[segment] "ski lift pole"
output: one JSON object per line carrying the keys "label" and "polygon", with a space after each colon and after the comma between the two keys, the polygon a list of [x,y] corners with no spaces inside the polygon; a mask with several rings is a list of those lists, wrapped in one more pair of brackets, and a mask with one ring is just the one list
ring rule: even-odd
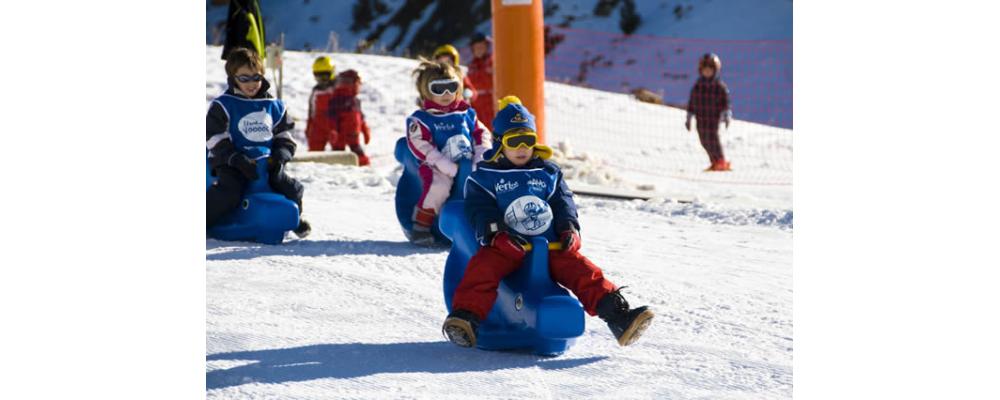
{"label": "ski lift pole", "polygon": [[544,83],[545,74],[544,57],[544,29],[542,0],[491,0],[492,11],[494,50],[494,102],[503,96],[512,95],[519,97],[535,117],[539,140],[544,142],[545,136]]}

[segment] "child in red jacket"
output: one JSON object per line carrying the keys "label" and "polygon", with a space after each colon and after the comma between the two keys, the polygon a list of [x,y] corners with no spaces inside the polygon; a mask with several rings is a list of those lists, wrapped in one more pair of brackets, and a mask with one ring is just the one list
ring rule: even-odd
{"label": "child in red jacket", "polygon": [[[360,101],[357,97],[362,83],[359,74],[354,70],[346,70],[337,76],[335,88],[329,104],[330,116],[334,123],[334,129],[337,133],[337,139],[333,146],[333,150],[343,150],[347,147],[358,156],[359,166],[370,165],[370,160],[366,154],[363,146],[370,142],[370,131],[365,121]],[[361,140],[362,134],[364,139],[363,144]]]}
{"label": "child in red jacket", "polygon": [[333,77],[335,69],[329,57],[321,56],[316,59],[313,65],[313,72],[317,83],[312,90],[309,100],[309,108],[306,132],[309,151],[323,151],[329,142],[332,146],[336,141],[335,132],[329,114],[329,103],[333,95],[334,85]]}
{"label": "child in red jacket", "polygon": [[492,121],[494,117],[494,107],[495,103],[493,93],[493,57],[490,48],[492,42],[490,38],[484,34],[480,33],[476,33],[470,40],[470,47],[472,52],[473,58],[468,67],[467,75],[472,84],[477,88],[476,98],[471,104],[476,111],[480,119],[484,121]]}
{"label": "child in red jacket", "polygon": [[701,57],[698,66],[700,77],[691,91],[687,109],[686,130],[691,131],[691,120],[694,116],[697,120],[696,126],[702,146],[708,154],[711,164],[705,171],[730,171],[730,163],[725,159],[718,133],[720,121],[728,128],[731,118],[730,100],[728,88],[720,78],[721,62],[717,55],[709,53]]}

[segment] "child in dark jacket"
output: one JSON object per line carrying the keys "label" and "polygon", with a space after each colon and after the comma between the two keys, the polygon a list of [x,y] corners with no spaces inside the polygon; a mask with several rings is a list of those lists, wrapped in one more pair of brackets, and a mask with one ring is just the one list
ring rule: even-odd
{"label": "child in dark jacket", "polygon": [[648,326],[655,314],[645,306],[631,309],[617,286],[604,277],[601,269],[579,253],[581,243],[580,228],[572,192],[568,189],[558,166],[548,160],[553,150],[537,142],[533,115],[513,95],[500,100],[499,110],[493,122],[494,132],[493,148],[467,180],[465,188],[465,213],[472,223],[482,247],[470,260],[465,273],[454,294],[451,311],[442,328],[451,342],[464,347],[475,347],[477,327],[488,315],[497,297],[497,287],[502,279],[519,268],[526,254],[524,247],[535,236],[544,236],[551,242],[561,243],[562,249],[549,251],[549,271],[553,279],[574,293],[588,314],[598,316],[606,322],[620,345],[626,346],[636,341]]}
{"label": "child in dark jacket", "polygon": [[333,122],[329,114],[329,105],[334,89],[334,77],[335,69],[330,58],[326,56],[321,56],[316,59],[313,65],[313,72],[317,83],[310,94],[306,134],[308,145],[310,151],[324,151],[327,143],[334,147],[337,140]]}
{"label": "child in dark jacket", "polygon": [[333,145],[333,150],[343,150],[347,147],[358,156],[359,165],[363,166],[370,165],[370,161],[362,144],[361,137],[363,136],[363,144],[367,145],[370,141],[370,132],[361,109],[361,103],[358,97],[362,82],[358,73],[353,68],[339,73],[336,79],[336,86],[330,99],[329,110],[336,132],[337,140]]}
{"label": "child in dark jacket", "polygon": [[691,131],[691,120],[694,116],[697,120],[696,126],[702,146],[708,154],[711,164],[705,171],[730,171],[730,163],[725,159],[718,133],[720,121],[728,128],[732,115],[728,88],[720,77],[721,61],[717,55],[709,53],[703,56],[699,61],[698,67],[700,76],[691,91],[687,109],[686,130]]}
{"label": "child in dark jacket", "polygon": [[[245,150],[259,146],[271,148],[270,157],[259,161],[268,163],[269,186],[297,204],[301,215],[304,188],[299,182],[285,173],[284,166],[293,156],[297,146],[290,136],[294,125],[281,100],[272,98],[268,92],[269,84],[263,76],[264,70],[262,61],[256,53],[244,48],[236,48],[229,53],[225,67],[228,77],[229,87],[225,93],[212,101],[207,116],[207,144],[209,165],[218,178],[207,191],[207,226],[211,227],[224,215],[238,206],[247,182],[258,178],[257,167],[258,160],[250,157]],[[300,224],[293,232],[300,237],[305,237],[311,230],[309,223],[300,218]]]}

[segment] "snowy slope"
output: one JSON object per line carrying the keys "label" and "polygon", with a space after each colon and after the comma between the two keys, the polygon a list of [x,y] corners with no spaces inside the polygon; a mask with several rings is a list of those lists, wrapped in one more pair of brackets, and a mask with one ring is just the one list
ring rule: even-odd
{"label": "snowy slope", "polygon": [[[792,0],[745,0],[737,1],[697,0],[679,1],[657,0],[635,1],[637,11],[643,20],[634,34],[687,38],[741,40],[790,40],[792,36]],[[406,1],[400,0],[379,0],[389,8],[389,13],[375,17],[369,27],[356,33],[349,30],[353,20],[352,11],[356,1],[339,0],[333,1],[264,0],[261,4],[269,40],[275,40],[284,32],[287,48],[299,50],[326,48],[331,30],[337,33],[340,49],[350,52],[360,40],[365,39],[378,24],[387,22]],[[619,5],[606,16],[596,16],[594,10],[598,0],[561,0],[543,2],[550,11],[545,18],[546,24],[610,33],[620,33],[620,9]],[[219,39],[213,29],[226,19],[227,6],[212,6],[210,1],[206,1],[206,42],[211,44]],[[425,18],[439,5],[430,3],[405,34],[409,38],[426,22]],[[396,39],[399,33],[397,27],[392,27],[381,35],[384,46]],[[491,22],[487,19],[477,26],[478,31],[491,32]],[[410,40],[404,39],[395,53],[400,55]]]}
{"label": "snowy slope", "polygon": [[[376,56],[334,54],[338,69],[357,68],[366,82],[361,95],[373,135],[374,169],[305,163],[290,165],[290,172],[306,185],[305,215],[315,226],[312,236],[277,246],[207,240],[207,397],[213,399],[328,398],[627,398],[676,398],[751,399],[792,397],[792,285],[791,252],[793,224],[789,186],[748,186],[677,180],[678,189],[699,199],[691,204],[668,200],[618,201],[578,197],[585,254],[603,268],[607,276],[625,289],[632,304],[649,304],[658,315],[648,333],[632,347],[619,348],[600,319],[588,318],[584,336],[564,355],[553,358],[459,349],[445,342],[439,331],[445,314],[440,282],[447,251],[409,246],[395,221],[392,197],[396,173],[391,146],[403,132],[403,119],[412,109],[416,94],[407,77],[414,61]],[[293,115],[303,116],[311,78],[307,68],[314,56],[304,53],[287,54],[285,97]],[[225,88],[218,47],[207,48],[206,101]],[[548,83],[545,91],[553,98],[599,98],[602,92]],[[568,130],[560,135],[576,150],[593,139],[586,131]],[[620,180],[635,182],[644,176],[605,165],[606,171],[581,177],[616,175]],[[586,113],[587,109],[551,107],[548,118],[567,113]],[[591,159],[608,159],[608,153],[594,152]],[[622,182],[595,178],[593,182],[614,185]],[[602,165],[581,160],[579,166],[598,168]]]}
{"label": "snowy slope", "polygon": [[[670,104],[686,104],[689,91],[696,77],[695,66],[699,56],[707,52],[719,54],[723,61],[723,74],[732,92],[734,111],[741,119],[787,128],[792,128],[792,1],[786,0],[712,1],[635,1],[635,10],[643,21],[631,36],[623,36],[619,23],[625,1],[605,1],[614,5],[605,16],[595,12],[596,0],[545,2],[546,12],[545,23],[552,27],[552,34],[562,38],[546,58],[546,76],[548,80],[625,93],[639,87],[658,93]],[[269,40],[277,41],[281,32],[285,34],[286,48],[299,50],[326,49],[330,44],[330,33],[335,32],[339,51],[351,51],[380,25],[390,24],[367,52],[397,54],[428,53],[440,44],[451,41],[459,47],[464,60],[472,59],[466,43],[469,33],[457,33],[466,26],[440,30],[430,18],[443,3],[430,2],[407,15],[414,20],[405,26],[391,21],[407,2],[400,0],[381,0],[386,6],[386,13],[375,17],[368,29],[351,32],[354,1],[322,2],[261,2]],[[483,33],[492,31],[488,13],[478,16],[473,11],[485,2],[468,2],[468,10],[448,12],[449,17],[461,20],[483,18],[475,28]],[[217,43],[221,37],[215,28],[225,17],[226,7],[208,6],[207,11],[207,43]],[[420,43],[411,44],[420,30]]]}

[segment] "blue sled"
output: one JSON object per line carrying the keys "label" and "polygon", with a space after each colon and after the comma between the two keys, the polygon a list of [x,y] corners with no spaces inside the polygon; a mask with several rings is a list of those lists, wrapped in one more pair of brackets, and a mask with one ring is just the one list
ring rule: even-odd
{"label": "blue sled", "polygon": [[[504,350],[529,349],[537,354],[552,356],[565,352],[584,332],[584,311],[580,302],[550,278],[548,266],[548,241],[543,237],[535,237],[532,241],[532,250],[526,258],[523,266],[503,280],[499,286],[497,299],[487,319],[480,324],[477,334],[477,347],[484,350]],[[440,229],[452,240],[452,247],[446,262],[444,274],[444,295],[446,305],[451,312],[452,298],[470,259],[480,247],[476,240],[471,225],[464,215],[464,200],[452,200],[446,203],[440,216]]]}
{"label": "blue sled", "polygon": [[[415,207],[423,191],[421,178],[419,174],[419,162],[410,150],[405,137],[399,139],[396,143],[394,154],[395,158],[403,165],[403,171],[396,188],[395,198],[396,214],[405,236],[410,239],[410,233],[413,228],[413,220]],[[471,171],[471,161],[464,161],[459,163],[459,169],[453,183],[449,199],[462,199],[464,195],[464,185],[467,177]],[[437,222],[432,225],[432,230],[437,242],[446,245],[450,243],[448,239],[439,229]]]}
{"label": "blue sled", "polygon": [[[283,240],[286,232],[296,228],[299,223],[299,215],[298,206],[292,201],[273,191],[268,184],[267,158],[270,154],[270,149],[266,147],[256,147],[246,154],[257,161],[258,179],[248,183],[239,207],[225,216],[217,223],[208,229],[208,236],[215,239],[235,241],[250,241],[268,244],[280,244]],[[207,167],[207,189],[217,179],[211,175],[211,169]]]}

